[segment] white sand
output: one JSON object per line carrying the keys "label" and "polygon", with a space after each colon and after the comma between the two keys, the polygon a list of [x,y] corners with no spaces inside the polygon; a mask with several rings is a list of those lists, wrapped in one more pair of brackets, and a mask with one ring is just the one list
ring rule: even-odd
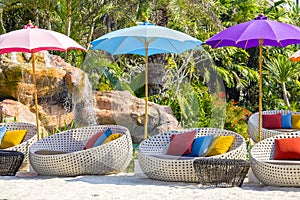
{"label": "white sand", "polygon": [[242,187],[220,188],[216,188],[205,186],[195,183],[169,182],[159,181],[150,179],[145,176],[132,173],[121,173],[117,175],[97,176],[58,177],[39,176],[23,178],[14,176],[0,176],[0,199],[15,200],[13,199],[32,200],[38,199],[41,200],[48,199],[55,200],[70,199],[87,200],[91,199],[116,200],[127,200],[132,199],[141,200],[156,199],[161,200],[172,199],[181,199],[185,200],[194,199],[224,199],[228,200],[241,199],[290,199],[300,200],[300,188],[286,187],[275,187],[265,186],[254,183],[249,183],[246,178]]}

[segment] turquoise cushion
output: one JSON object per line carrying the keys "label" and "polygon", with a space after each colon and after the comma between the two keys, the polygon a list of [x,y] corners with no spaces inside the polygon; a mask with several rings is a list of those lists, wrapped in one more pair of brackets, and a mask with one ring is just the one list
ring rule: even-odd
{"label": "turquoise cushion", "polygon": [[0,145],[1,143],[3,138],[6,132],[6,126],[2,126],[4,127],[0,127]]}
{"label": "turquoise cushion", "polygon": [[289,114],[282,114],[282,128],[284,129],[288,129],[292,128],[292,113],[287,113]]}
{"label": "turquoise cushion", "polygon": [[207,136],[201,136],[197,138],[195,138],[193,143],[192,146],[192,153],[187,156],[194,156],[196,157],[205,155],[214,137],[213,135],[209,135]]}
{"label": "turquoise cushion", "polygon": [[93,147],[96,147],[102,144],[112,133],[111,129],[109,128],[105,130],[105,131],[98,139],[94,144]]}

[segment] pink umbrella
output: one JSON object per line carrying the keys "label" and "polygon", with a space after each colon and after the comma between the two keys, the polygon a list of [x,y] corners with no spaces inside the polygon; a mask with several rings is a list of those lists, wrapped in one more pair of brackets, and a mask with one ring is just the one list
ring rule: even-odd
{"label": "pink umbrella", "polygon": [[54,31],[37,28],[38,27],[34,26],[29,22],[29,24],[25,25],[23,29],[18,30],[7,33],[0,36],[0,54],[8,53],[13,52],[24,52],[31,53],[33,74],[33,81],[35,90],[34,94],[36,114],[37,133],[38,141],[40,136],[39,133],[38,107],[37,92],[35,72],[35,53],[40,51],[49,50],[66,51],[71,49],[86,50],[84,48],[72,39],[65,35]]}

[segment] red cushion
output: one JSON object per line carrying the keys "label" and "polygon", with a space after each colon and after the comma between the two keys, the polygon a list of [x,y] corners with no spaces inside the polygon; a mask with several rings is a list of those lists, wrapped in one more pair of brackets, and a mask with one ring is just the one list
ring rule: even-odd
{"label": "red cushion", "polygon": [[279,114],[263,114],[262,117],[262,124],[263,128],[270,129],[280,129],[282,128],[281,117],[282,119],[281,113],[277,113]]}
{"label": "red cushion", "polygon": [[300,138],[283,138],[281,139],[275,139],[275,151],[274,160],[293,160],[300,159]]}
{"label": "red cushion", "polygon": [[105,131],[101,131],[97,133],[92,136],[88,141],[84,147],[84,149],[92,148],[93,147],[95,143],[98,139],[103,133]]}
{"label": "red cushion", "polygon": [[169,155],[175,155],[180,156],[184,154],[190,154],[192,151],[192,146],[196,132],[197,131],[193,131],[184,133],[177,134],[173,134],[172,133],[171,138],[167,153]]}

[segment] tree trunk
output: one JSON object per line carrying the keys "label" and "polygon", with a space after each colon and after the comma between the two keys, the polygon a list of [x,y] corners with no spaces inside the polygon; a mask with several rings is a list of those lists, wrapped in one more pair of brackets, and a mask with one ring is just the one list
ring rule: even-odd
{"label": "tree trunk", "polygon": [[287,94],[287,92],[285,82],[282,82],[282,86],[283,96],[285,102],[288,108],[289,109],[290,109],[290,105],[289,100]]}
{"label": "tree trunk", "polygon": [[3,16],[1,11],[0,13],[0,34],[5,34],[6,32],[6,30],[3,24],[3,19],[2,18]]}
{"label": "tree trunk", "polygon": [[34,3],[34,10],[35,20],[35,24],[38,28],[39,26],[39,11],[37,7],[38,3],[36,1],[32,2]]}
{"label": "tree trunk", "polygon": [[90,30],[88,35],[87,42],[88,46],[87,49],[89,49],[91,45],[90,42],[91,44],[92,38],[92,37],[94,33],[95,20],[93,19],[92,21]]}
{"label": "tree trunk", "polygon": [[71,11],[72,7],[72,0],[68,0],[67,3],[67,14],[66,29],[66,34],[69,38],[70,36],[71,25],[71,21],[72,9]]}
{"label": "tree trunk", "polygon": [[47,26],[48,30],[52,30],[51,21],[51,17],[49,16],[47,16]]}
{"label": "tree trunk", "polygon": [[[70,36],[71,32],[70,34],[71,27],[72,9],[71,11],[72,7],[72,0],[67,0],[67,9],[66,24],[66,34],[69,38]],[[68,58],[68,50],[65,54],[65,59],[67,62]]]}

